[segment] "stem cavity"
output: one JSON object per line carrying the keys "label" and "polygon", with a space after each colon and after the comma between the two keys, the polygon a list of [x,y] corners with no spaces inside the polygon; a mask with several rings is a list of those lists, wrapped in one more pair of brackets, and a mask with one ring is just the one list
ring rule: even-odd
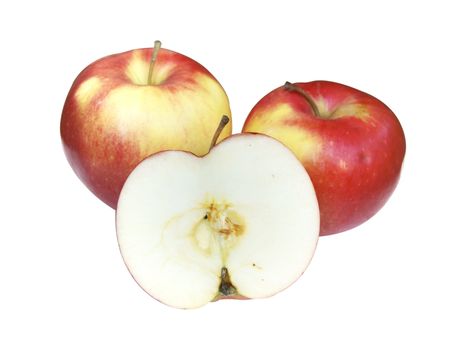
{"label": "stem cavity", "polygon": [[287,81],[284,85],[284,88],[289,91],[299,93],[309,104],[310,105],[313,112],[317,117],[321,117],[320,111],[319,110],[316,104],[306,91],[294,84]]}

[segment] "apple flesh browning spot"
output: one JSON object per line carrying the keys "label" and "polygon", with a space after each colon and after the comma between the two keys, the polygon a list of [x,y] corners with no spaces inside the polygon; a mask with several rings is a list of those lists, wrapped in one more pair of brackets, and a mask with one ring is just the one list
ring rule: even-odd
{"label": "apple flesh browning spot", "polygon": [[319,234],[319,211],[314,189],[306,171],[290,150],[274,139],[261,135],[244,134],[229,138],[215,146],[208,155],[201,158],[190,153],[178,151],[167,151],[151,156],[140,163],[129,176],[120,194],[116,217],[118,243],[124,260],[133,277],[142,288],[153,297],[168,305],[180,308],[197,308],[209,302],[227,297],[258,298],[271,296],[291,285],[303,272],[313,256]]}

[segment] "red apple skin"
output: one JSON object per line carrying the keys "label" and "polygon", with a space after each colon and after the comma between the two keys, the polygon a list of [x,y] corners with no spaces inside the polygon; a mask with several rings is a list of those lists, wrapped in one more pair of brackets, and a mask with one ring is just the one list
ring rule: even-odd
{"label": "red apple skin", "polygon": [[291,149],[300,160],[308,172],[315,188],[320,208],[321,228],[320,235],[330,235],[354,228],[370,218],[383,207],[397,185],[405,153],[405,138],[403,130],[396,116],[386,105],[371,95],[342,84],[326,81],[312,81],[314,82],[292,84],[304,90],[315,103],[321,114],[317,117],[308,101],[297,91],[291,91],[283,86],[276,89],[269,93],[256,104],[245,121],[243,132],[263,133],[279,140]]}
{"label": "red apple skin", "polygon": [[[60,129],[64,151],[71,166],[83,183],[98,197],[112,208],[116,208],[121,189],[128,175],[140,161],[150,155],[163,150],[184,150],[201,156],[208,152],[213,134],[217,127],[222,115],[231,115],[228,99],[224,90],[210,72],[197,62],[181,54],[162,48],[158,53],[151,86],[147,84],[149,64],[154,49],[138,49],[105,57],[94,62],[84,69],[75,80],[69,92],[63,108]],[[230,122],[224,129],[218,140],[219,142],[231,134],[232,128]]]}

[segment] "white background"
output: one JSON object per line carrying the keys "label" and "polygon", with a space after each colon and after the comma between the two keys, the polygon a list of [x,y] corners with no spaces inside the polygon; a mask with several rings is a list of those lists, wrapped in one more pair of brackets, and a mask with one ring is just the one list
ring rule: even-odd
{"label": "white background", "polygon": [[[367,1],[283,1],[270,2],[130,1],[95,2],[5,1],[0,4],[1,61],[0,70],[1,234],[0,253],[0,348],[5,349],[243,349],[455,349],[455,243],[454,214],[455,87],[454,20],[449,1],[378,2],[370,5]],[[63,102],[74,78],[91,61],[109,54],[151,45],[159,38],[165,47],[186,54],[204,65],[219,79],[230,97],[235,129],[238,133],[249,110],[266,93],[288,80],[296,82],[323,79],[341,82],[373,94],[391,107],[400,119],[407,137],[407,154],[399,186],[386,206],[366,224],[343,234],[321,238],[313,263],[299,281],[277,296],[265,300],[217,302],[189,312],[166,307],[145,294],[130,277],[120,257],[115,237],[114,212],[92,195],[76,177],[63,155],[58,126]]]}

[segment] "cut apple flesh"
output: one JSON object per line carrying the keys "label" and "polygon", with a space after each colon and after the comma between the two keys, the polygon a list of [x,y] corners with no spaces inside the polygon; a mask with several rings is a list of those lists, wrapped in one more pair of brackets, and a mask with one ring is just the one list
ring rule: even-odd
{"label": "cut apple flesh", "polygon": [[117,211],[117,234],[120,250],[126,265],[136,281],[147,293],[164,303],[179,308],[195,308],[222,297],[260,298],[270,296],[288,287],[303,273],[312,258],[319,234],[319,214],[317,201],[312,184],[304,168],[291,152],[279,142],[267,136],[248,134],[241,134],[227,139],[213,148],[209,154],[202,158],[181,151],[166,151],[152,156],[141,162],[129,176],[120,194]]}

